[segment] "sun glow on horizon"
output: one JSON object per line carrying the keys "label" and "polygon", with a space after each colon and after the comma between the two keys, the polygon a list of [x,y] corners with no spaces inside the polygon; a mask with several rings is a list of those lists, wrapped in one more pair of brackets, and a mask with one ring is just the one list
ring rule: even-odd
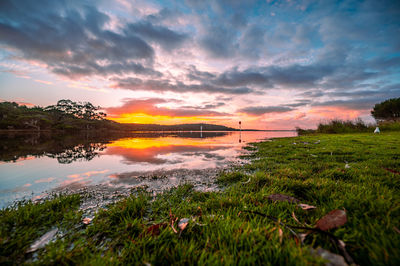
{"label": "sun glow on horizon", "polygon": [[112,120],[119,123],[126,123],[149,124],[173,125],[177,124],[185,123],[214,122],[218,120],[214,118],[204,117],[178,117],[159,115],[153,115],[142,113],[124,113],[117,117],[108,117],[108,119]]}

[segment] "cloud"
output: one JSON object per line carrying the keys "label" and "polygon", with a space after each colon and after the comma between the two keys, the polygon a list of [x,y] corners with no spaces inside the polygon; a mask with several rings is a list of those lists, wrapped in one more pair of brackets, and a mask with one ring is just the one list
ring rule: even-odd
{"label": "cloud", "polygon": [[234,56],[239,45],[236,42],[235,33],[229,29],[221,25],[214,25],[207,28],[206,33],[199,41],[200,46],[207,52],[209,56],[214,57],[221,58],[225,58]]}
{"label": "cloud", "polygon": [[105,109],[109,116],[118,116],[123,114],[136,113],[144,113],[150,115],[166,116],[177,117],[184,117],[207,116],[229,116],[229,114],[216,111],[212,111],[213,106],[203,107],[185,106],[177,108],[171,108],[161,107],[157,105],[164,104],[171,101],[158,98],[150,98],[148,99],[125,99],[122,106],[116,107],[110,107]]}
{"label": "cloud", "polygon": [[238,110],[238,112],[245,113],[251,115],[256,115],[256,116],[265,114],[270,113],[282,113],[289,112],[293,110],[293,108],[285,106],[255,106],[253,107],[246,107]]}
{"label": "cloud", "polygon": [[144,91],[163,92],[169,91],[173,92],[184,93],[188,92],[203,93],[231,94],[247,94],[252,92],[253,90],[247,87],[238,87],[230,88],[203,83],[204,84],[186,84],[176,80],[174,84],[169,80],[154,80],[156,79],[142,80],[137,78],[133,78],[114,78],[113,81],[115,82],[112,86],[113,88],[117,88],[130,90],[135,91],[140,90]]}
{"label": "cloud", "polygon": [[35,79],[34,81],[37,82],[48,85],[52,85],[53,83],[49,81],[47,81]]}
{"label": "cloud", "polygon": [[[2,2],[0,26],[1,43],[14,49],[21,58],[32,60],[37,60],[44,63],[52,72],[72,78],[76,78],[96,75],[105,76],[109,75],[136,74],[154,76],[161,76],[161,73],[153,69],[153,64],[155,52],[149,42],[156,45],[160,45],[166,49],[172,49],[178,46],[187,38],[186,34],[176,32],[164,26],[156,26],[148,22],[140,21],[136,23],[124,24],[120,30],[112,31],[106,28],[111,19],[107,14],[100,11],[92,5],[71,3],[67,4],[55,4],[50,1],[39,1],[36,6],[26,1],[15,2],[6,0]],[[44,5],[47,8],[39,8]]]}
{"label": "cloud", "polygon": [[149,22],[137,22],[139,23],[129,24],[126,31],[127,33],[136,34],[140,36],[149,42],[153,42],[161,45],[164,49],[169,50],[177,48],[181,46],[185,40],[187,40],[188,36],[187,34],[175,32],[167,28],[162,26],[158,26],[154,25]]}
{"label": "cloud", "polygon": [[214,80],[212,82],[220,86],[234,87],[238,86],[261,85],[265,87],[271,87],[271,84],[269,82],[269,77],[265,73],[261,73],[257,71],[253,71],[250,69],[243,71],[239,71],[236,69],[231,70],[221,74]]}
{"label": "cloud", "polygon": [[322,106],[339,107],[354,110],[371,110],[376,103],[378,103],[376,98],[369,98],[365,99],[359,99],[341,100],[323,101],[325,102],[314,103],[313,106]]}
{"label": "cloud", "polygon": [[44,178],[33,181],[36,183],[49,183],[55,180],[57,178],[51,177],[47,178]]}

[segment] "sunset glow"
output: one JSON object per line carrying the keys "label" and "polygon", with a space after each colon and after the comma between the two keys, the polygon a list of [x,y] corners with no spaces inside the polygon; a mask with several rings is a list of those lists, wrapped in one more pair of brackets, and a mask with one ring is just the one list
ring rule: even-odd
{"label": "sunset glow", "polygon": [[111,117],[108,119],[121,123],[128,123],[151,124],[155,124],[168,125],[188,123],[197,123],[201,122],[202,123],[212,121],[213,119],[201,117],[174,117],[170,116],[150,115],[142,113],[126,113],[121,115],[118,117]]}

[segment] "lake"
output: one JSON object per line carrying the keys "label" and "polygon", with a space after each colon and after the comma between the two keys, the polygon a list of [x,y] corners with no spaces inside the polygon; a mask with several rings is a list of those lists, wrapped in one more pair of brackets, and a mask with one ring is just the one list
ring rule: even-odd
{"label": "lake", "polygon": [[48,133],[20,134],[0,134],[0,208],[10,205],[14,200],[29,199],[36,199],[47,196],[51,192],[73,191],[91,187],[103,188],[99,194],[104,193],[104,189],[117,195],[122,190],[129,194],[131,188],[144,187],[156,192],[187,182],[191,183],[203,190],[211,190],[215,188],[212,182],[218,172],[225,167],[238,162],[238,156],[245,151],[241,148],[248,143],[276,137],[288,137],[295,136],[297,132],[287,131],[266,132],[256,131],[244,132],[171,132],[155,133],[147,132],[111,135],[91,135],[87,133],[76,135],[52,135]]}

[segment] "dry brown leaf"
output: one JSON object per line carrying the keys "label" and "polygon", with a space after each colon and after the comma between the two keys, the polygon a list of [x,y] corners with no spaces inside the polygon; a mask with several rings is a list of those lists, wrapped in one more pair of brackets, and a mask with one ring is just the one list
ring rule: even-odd
{"label": "dry brown leaf", "polygon": [[171,219],[170,225],[174,232],[174,233],[178,233],[178,232],[174,227],[174,225],[178,218],[174,218],[176,219]]}
{"label": "dry brown leaf", "polygon": [[152,235],[155,236],[160,234],[160,229],[165,228],[167,226],[166,223],[158,223],[160,224],[156,224],[149,226],[151,227],[148,227],[146,231],[147,233]]}
{"label": "dry brown leaf", "polygon": [[90,224],[92,220],[92,218],[87,217],[83,219],[82,222],[86,225]]}
{"label": "dry brown leaf", "polygon": [[347,216],[345,211],[343,210],[333,210],[324,216],[319,220],[318,220],[316,224],[316,228],[325,231],[339,227],[343,225],[347,222]]}
{"label": "dry brown leaf", "polygon": [[283,230],[280,228],[278,228],[279,236],[279,240],[281,244],[283,240]]}
{"label": "dry brown leaf", "polygon": [[296,213],[292,212],[292,216],[297,223],[303,225],[298,219],[295,214]]}
{"label": "dry brown leaf", "polygon": [[299,200],[293,197],[281,194],[273,194],[266,197],[271,201],[284,201],[292,203],[298,203],[299,201]]}
{"label": "dry brown leaf", "polygon": [[187,218],[184,218],[180,219],[180,220],[178,224],[178,228],[182,231],[186,228],[189,222],[189,219]]}
{"label": "dry brown leaf", "polygon": [[301,203],[297,205],[301,208],[301,209],[306,210],[316,209],[316,207],[311,205]]}
{"label": "dry brown leaf", "polygon": [[301,242],[301,243],[305,243],[304,242],[306,238],[309,234],[309,232],[300,234],[299,235]]}

